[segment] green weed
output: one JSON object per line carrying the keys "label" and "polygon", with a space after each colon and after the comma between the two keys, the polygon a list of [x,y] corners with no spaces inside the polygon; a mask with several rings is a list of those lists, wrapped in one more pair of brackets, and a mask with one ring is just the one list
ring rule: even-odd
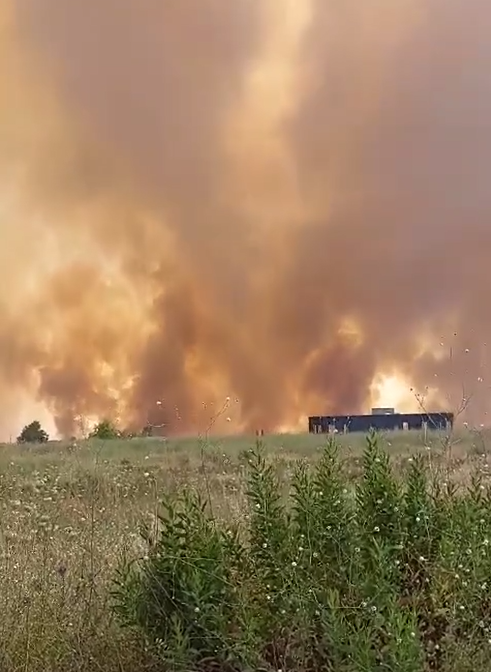
{"label": "green weed", "polygon": [[330,440],[315,465],[298,461],[285,498],[283,485],[260,443],[247,454],[247,513],[236,529],[212,516],[206,502],[187,488],[165,501],[159,517],[159,530],[151,539],[146,533],[147,550],[144,559],[121,565],[113,592],[115,608],[121,623],[139,635],[169,670],[270,670],[354,672],[388,670],[393,672],[460,671],[455,660],[474,660],[478,670],[491,663],[491,559],[489,549],[491,534],[491,495],[477,475],[464,490],[441,484],[428,471],[425,457],[412,458],[407,472],[394,474],[389,457],[374,433],[367,437],[361,478],[354,482],[345,474],[337,445]]}

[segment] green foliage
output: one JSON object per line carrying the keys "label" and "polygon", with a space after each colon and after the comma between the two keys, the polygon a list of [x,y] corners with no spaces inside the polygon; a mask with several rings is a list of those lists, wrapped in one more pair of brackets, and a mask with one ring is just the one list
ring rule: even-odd
{"label": "green foliage", "polygon": [[44,443],[48,442],[49,438],[48,434],[41,426],[39,421],[35,420],[23,428],[20,434],[17,438],[17,444],[36,443]]}
{"label": "green foliage", "polygon": [[96,425],[91,433],[90,432],[89,438],[95,438],[103,440],[109,440],[121,438],[121,433],[113,423],[108,419],[104,419]]}
{"label": "green foliage", "polygon": [[120,622],[138,632],[172,670],[276,670],[352,672],[450,670],[449,663],[466,652],[470,659],[491,645],[491,600],[488,589],[491,581],[491,496],[477,477],[463,494],[429,480],[424,458],[413,459],[402,479],[396,477],[375,433],[367,437],[362,476],[355,484],[345,475],[336,444],[330,440],[315,467],[300,463],[291,480],[289,491],[284,492],[273,465],[267,461],[260,443],[247,454],[248,508],[244,523],[232,529],[212,517],[206,503],[188,490],[163,501],[157,535],[141,532],[149,550],[139,562],[123,563],[114,586],[114,603]]}

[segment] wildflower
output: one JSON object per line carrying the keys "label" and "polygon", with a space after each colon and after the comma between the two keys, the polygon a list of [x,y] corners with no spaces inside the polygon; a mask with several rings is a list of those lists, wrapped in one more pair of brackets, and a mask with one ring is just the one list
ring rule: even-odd
{"label": "wildflower", "polygon": [[260,509],[261,507],[259,503],[258,503],[255,505],[256,509]]}
{"label": "wildflower", "polygon": [[267,548],[267,544],[265,541],[262,545],[263,549],[266,549]]}
{"label": "wildflower", "polygon": [[415,518],[417,524],[418,523],[420,522],[420,517],[419,516]]}
{"label": "wildflower", "polygon": [[293,568],[297,567],[297,562],[293,561],[292,561],[291,565]]}
{"label": "wildflower", "polygon": [[195,607],[194,611],[196,612],[194,613],[198,613],[200,612],[200,608],[199,607]]}
{"label": "wildflower", "polygon": [[374,532],[376,533],[380,532],[380,528],[377,526],[375,527],[374,528]]}

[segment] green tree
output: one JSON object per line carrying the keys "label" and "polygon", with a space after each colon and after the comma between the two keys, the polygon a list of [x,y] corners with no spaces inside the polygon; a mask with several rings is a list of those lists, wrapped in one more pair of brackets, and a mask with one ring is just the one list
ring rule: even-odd
{"label": "green tree", "polygon": [[106,440],[116,439],[121,437],[121,433],[114,424],[108,419],[104,419],[96,425],[91,433],[90,432],[89,438],[94,438]]}
{"label": "green tree", "polygon": [[34,443],[46,443],[49,439],[47,432],[42,428],[39,421],[35,420],[23,428],[20,434],[17,438],[17,444]]}

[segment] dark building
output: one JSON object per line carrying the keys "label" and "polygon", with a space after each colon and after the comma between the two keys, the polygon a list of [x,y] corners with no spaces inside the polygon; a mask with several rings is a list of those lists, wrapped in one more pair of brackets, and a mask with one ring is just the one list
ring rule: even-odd
{"label": "dark building", "polygon": [[426,430],[445,430],[453,428],[454,414],[447,412],[439,412],[435,413],[413,413],[409,414],[391,413],[373,413],[369,415],[329,416],[309,416],[309,433],[321,434],[336,432],[342,433],[347,432],[361,432],[365,433],[372,429],[385,431],[422,429],[426,426]]}

